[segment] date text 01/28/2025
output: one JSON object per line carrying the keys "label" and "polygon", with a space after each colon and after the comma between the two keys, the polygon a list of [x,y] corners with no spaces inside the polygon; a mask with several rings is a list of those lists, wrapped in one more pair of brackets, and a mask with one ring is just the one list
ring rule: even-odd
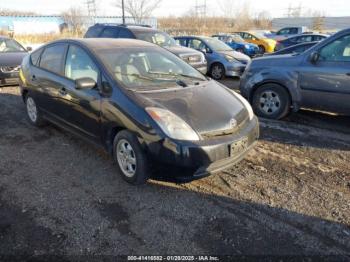
{"label": "date text 01/28/2025", "polygon": [[217,257],[213,256],[128,256],[128,261],[219,261],[221,260]]}

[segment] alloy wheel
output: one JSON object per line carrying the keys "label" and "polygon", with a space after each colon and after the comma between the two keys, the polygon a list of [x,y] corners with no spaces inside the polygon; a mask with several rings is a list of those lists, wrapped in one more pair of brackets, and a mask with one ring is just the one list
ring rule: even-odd
{"label": "alloy wheel", "polygon": [[34,100],[30,97],[28,97],[26,101],[27,113],[31,121],[34,123],[37,121],[38,117],[38,113],[36,105]]}
{"label": "alloy wheel", "polygon": [[117,160],[120,167],[120,168],[126,177],[132,178],[136,173],[137,169],[137,164],[136,155],[131,145],[127,140],[123,139],[118,142],[117,147]]}

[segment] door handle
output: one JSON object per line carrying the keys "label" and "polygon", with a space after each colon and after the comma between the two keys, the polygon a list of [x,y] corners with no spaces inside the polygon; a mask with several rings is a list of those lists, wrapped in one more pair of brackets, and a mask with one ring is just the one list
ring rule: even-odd
{"label": "door handle", "polygon": [[348,76],[350,76],[350,72],[345,74]]}
{"label": "door handle", "polygon": [[60,87],[59,94],[63,96],[67,95],[67,91],[66,88],[62,87],[61,89]]}
{"label": "door handle", "polygon": [[34,75],[32,75],[31,79],[32,81],[36,81],[36,76]]}

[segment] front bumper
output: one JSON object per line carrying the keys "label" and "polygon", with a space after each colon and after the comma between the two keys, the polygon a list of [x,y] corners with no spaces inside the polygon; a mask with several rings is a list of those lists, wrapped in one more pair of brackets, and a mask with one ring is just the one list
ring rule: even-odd
{"label": "front bumper", "polygon": [[235,65],[230,64],[225,66],[226,76],[231,77],[238,77],[242,76],[245,70],[246,66],[247,65],[241,64],[233,64]]}
{"label": "front bumper", "polygon": [[[180,167],[182,172],[177,172],[181,175],[176,174],[175,176],[184,181],[189,180],[198,179],[220,171],[236,164],[245,157],[245,156],[252,148],[259,136],[259,125],[257,117],[250,121],[233,135],[222,136],[200,141],[191,142],[183,141],[176,141],[168,139],[148,145],[148,151],[155,161],[169,165]],[[242,148],[239,152],[231,152],[233,144],[237,143],[242,140],[246,141],[246,146]],[[185,170],[190,171],[188,176]]]}

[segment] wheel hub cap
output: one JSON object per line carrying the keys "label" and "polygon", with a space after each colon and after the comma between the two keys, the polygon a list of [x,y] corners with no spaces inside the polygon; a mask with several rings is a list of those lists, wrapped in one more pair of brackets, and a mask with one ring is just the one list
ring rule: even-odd
{"label": "wheel hub cap", "polygon": [[132,147],[129,142],[123,139],[118,142],[117,149],[117,157],[118,163],[121,169],[125,176],[130,177],[130,178],[134,176],[136,172],[137,166],[136,156],[134,151]]}
{"label": "wheel hub cap", "polygon": [[262,93],[260,99],[260,106],[261,110],[267,114],[273,114],[279,110],[281,106],[281,103],[279,95],[273,91],[266,91]]}

